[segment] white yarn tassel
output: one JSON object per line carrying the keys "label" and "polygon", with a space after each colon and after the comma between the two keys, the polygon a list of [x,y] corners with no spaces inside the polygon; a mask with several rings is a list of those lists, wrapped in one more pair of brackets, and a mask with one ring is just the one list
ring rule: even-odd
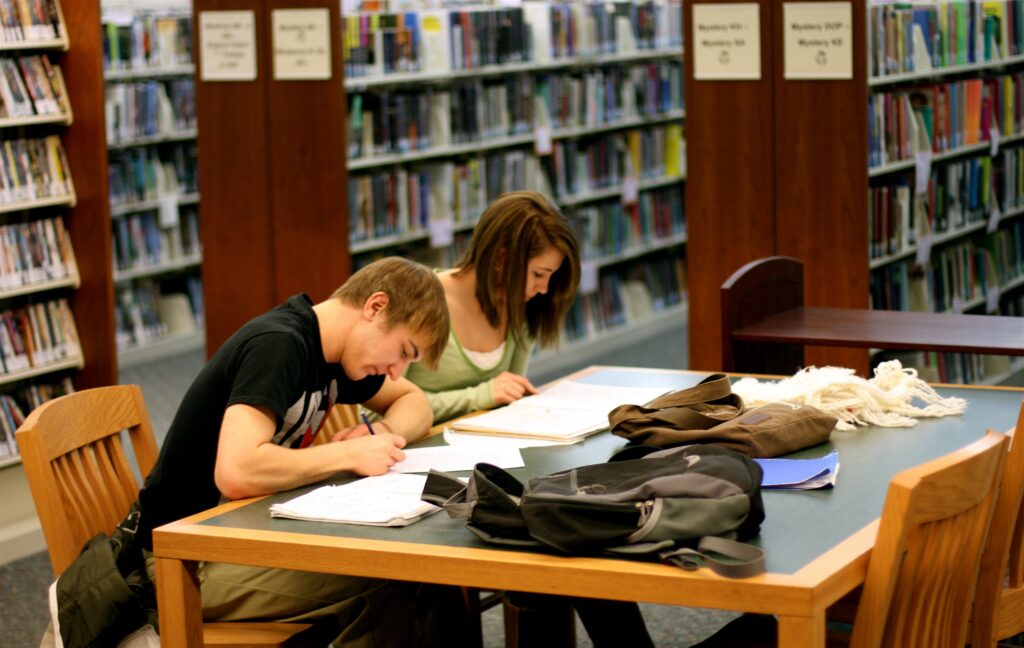
{"label": "white yarn tassel", "polygon": [[[837,367],[807,367],[793,376],[776,382],[745,378],[732,385],[733,392],[740,395],[748,407],[774,402],[790,402],[810,405],[838,418],[837,429],[852,430],[857,425],[874,425],[884,427],[910,427],[916,425],[916,418],[937,417],[962,414],[966,409],[966,400],[954,397],[944,398],[917,376],[916,369],[902,367],[898,359],[881,363],[874,371],[874,378],[867,380],[856,376],[852,369]],[[920,408],[912,403],[915,397],[926,405]]]}

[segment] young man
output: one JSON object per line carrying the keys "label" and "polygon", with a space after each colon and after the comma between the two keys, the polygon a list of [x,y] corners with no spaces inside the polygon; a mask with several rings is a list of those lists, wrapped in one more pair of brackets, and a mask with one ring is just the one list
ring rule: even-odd
{"label": "young man", "polygon": [[[436,362],[447,342],[449,322],[443,289],[434,272],[420,264],[394,257],[379,260],[355,273],[327,300],[315,305],[303,293],[246,324],[217,351],[188,390],[171,425],[156,464],[140,494],[139,539],[146,550],[152,550],[152,528],[215,506],[222,498],[235,499],[274,493],[315,482],[342,471],[365,475],[382,474],[404,457],[403,446],[427,432],[433,416],[423,392],[401,376],[410,361]],[[198,571],[206,620],[270,619],[335,624],[335,646],[461,645],[464,641],[461,594],[453,588],[204,562]],[[334,403],[362,403],[382,416],[371,435],[365,424],[337,432],[329,444],[310,445]]]}

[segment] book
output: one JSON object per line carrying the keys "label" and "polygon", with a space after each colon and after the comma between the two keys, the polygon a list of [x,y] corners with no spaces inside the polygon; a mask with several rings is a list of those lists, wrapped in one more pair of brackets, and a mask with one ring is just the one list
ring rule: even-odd
{"label": "book", "polygon": [[608,427],[608,412],[621,404],[644,404],[664,393],[666,389],[659,387],[629,387],[597,385],[571,380],[562,380],[539,394],[526,397],[500,408],[454,421],[450,427],[460,432],[576,441]]}
{"label": "book", "polygon": [[270,505],[270,516],[301,520],[381,526],[407,526],[440,508],[419,499],[427,476],[407,473],[389,473],[384,475],[367,477],[346,484],[322,486],[289,501]]}
{"label": "book", "polygon": [[763,468],[762,489],[775,489],[806,490],[830,487],[834,486],[839,468],[838,457],[838,452],[834,450],[824,457],[809,459],[791,459],[781,458],[753,459]]}

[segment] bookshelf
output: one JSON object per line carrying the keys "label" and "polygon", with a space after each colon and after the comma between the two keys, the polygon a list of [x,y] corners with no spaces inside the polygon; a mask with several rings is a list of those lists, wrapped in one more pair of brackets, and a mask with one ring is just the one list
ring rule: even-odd
{"label": "bookshelf", "polygon": [[[344,17],[348,143],[350,251],[355,268],[386,254],[406,254],[435,267],[451,267],[465,247],[482,209],[503,190],[532,189],[553,197],[574,224],[582,245],[586,278],[565,330],[562,350],[572,349],[572,358],[620,349],[648,328],[662,330],[666,321],[685,322],[685,277],[680,268],[687,238],[682,196],[686,174],[683,120],[681,6],[677,3],[564,4],[528,1],[520,7],[485,7],[354,13]],[[561,354],[541,352],[536,360],[541,369],[557,362]],[[406,36],[420,47],[401,49]]]}
{"label": "bookshelf", "polygon": [[[267,48],[260,49],[257,80],[237,83],[197,82],[202,176],[203,230],[208,353],[214,350],[238,326],[297,290],[306,290],[316,299],[326,297],[351,270],[385,254],[405,254],[436,266],[451,266],[468,239],[476,218],[492,197],[507,189],[533,188],[554,196],[577,226],[585,247],[589,288],[575,309],[576,327],[565,344],[620,344],[641,310],[685,320],[685,273],[679,262],[686,243],[683,190],[686,175],[682,93],[680,11],[678,3],[623,4],[625,12],[646,12],[643,30],[612,16],[597,16],[612,5],[527,3],[522,8],[427,9],[383,15],[360,11],[342,17],[327,3],[308,1],[287,8],[327,8],[331,18],[333,82],[274,80]],[[414,70],[416,58],[385,47],[385,35],[374,29],[394,19],[416,31],[422,69]],[[258,34],[266,34],[276,5],[196,0],[195,17],[205,11],[252,10]],[[246,285],[216,277],[214,265],[252,268]],[[567,21],[592,28],[591,41],[570,44]],[[232,178],[258,178],[244,197],[231,190]],[[594,177],[577,171],[600,161],[606,166]],[[614,323],[597,321],[603,312],[618,310]],[[664,294],[650,295],[649,277],[654,277]],[[216,141],[204,140],[208,125],[220,133]],[[461,40],[449,40],[453,26],[463,29]],[[237,249],[232,237],[246,238],[247,249]],[[377,47],[373,65],[362,47]],[[252,106],[241,116],[227,106]],[[550,35],[555,24],[564,24],[562,36]],[[263,183],[274,177],[272,192]],[[529,41],[523,34],[540,29]],[[343,143],[335,156],[333,142]]]}
{"label": "bookshelf", "polygon": [[[75,182],[89,182],[94,178],[85,171],[80,177],[72,159],[77,155],[77,138],[90,124],[90,107],[83,107],[75,118],[81,85],[75,71],[78,49],[69,49],[74,35],[59,5],[39,6],[40,13],[15,13],[0,35],[0,168],[0,384],[0,466],[19,462],[14,431],[28,412],[43,401],[73,390],[72,380],[89,382],[89,373],[78,380],[89,350],[105,347],[96,335],[80,341],[76,319],[82,317],[72,306],[79,288],[88,292],[95,260],[86,255],[81,271],[76,250],[81,241],[79,222],[96,216],[87,214],[91,192],[84,190],[80,204]],[[98,368],[90,375],[101,378],[105,358],[96,357]]]}
{"label": "bookshelf", "polygon": [[[688,119],[691,128],[690,151],[712,175],[726,174],[735,157],[722,154],[714,139],[734,135],[745,140],[752,130],[768,129],[774,136],[757,143],[751,155],[772,170],[751,180],[762,188],[755,195],[728,195],[724,186],[711,188],[690,182],[688,193],[691,276],[701,267],[703,277],[691,287],[691,365],[711,369],[720,333],[718,287],[730,273],[748,260],[773,254],[793,255],[805,261],[807,305],[1021,313],[1020,214],[1016,171],[1022,147],[1017,91],[1023,52],[1009,47],[1021,37],[1009,25],[1021,25],[1020,1],[903,3],[883,1],[851,4],[852,79],[794,80],[785,78],[783,8],[768,2],[757,2],[761,17],[762,75],[757,81],[696,81],[687,69]],[[916,67],[913,35],[916,11],[918,30],[935,30],[961,8],[965,13],[960,35],[979,34],[972,54],[955,49]],[[934,356],[906,358],[904,362],[925,370],[937,361],[960,367],[942,376],[971,382],[982,380],[985,363],[1012,368],[1012,363],[974,358],[940,360]],[[850,366],[865,374],[872,359],[856,350],[808,349],[807,364]],[[748,129],[727,109],[728,101],[761,102],[774,108],[766,123]],[[754,225],[737,216],[736,224],[754,236],[747,237],[713,220],[713,209],[764,216]],[[899,48],[884,67],[877,65],[883,44]],[[1005,16],[1006,34],[993,29],[995,13]],[[1007,48],[1003,57],[993,45],[997,34]],[[973,10],[980,33],[966,28]],[[918,173],[925,193],[917,196]],[[918,37],[919,44],[937,40]],[[922,15],[935,12],[930,22]]]}
{"label": "bookshelf", "polygon": [[191,14],[186,3],[168,3],[163,6],[151,3],[144,6],[104,6],[102,21],[104,52],[106,135],[109,156],[115,302],[119,368],[203,348],[204,314],[201,277],[202,252],[200,239],[196,116]]}
{"label": "bookshelf", "polygon": [[[1024,315],[1021,305],[1024,300],[1024,187],[1016,171],[1024,160],[1024,109],[1021,105],[1024,80],[1024,4],[1017,0],[946,2],[917,6],[875,1],[867,8],[866,25],[869,47],[869,258],[872,306],[876,308]],[[954,354],[917,354],[905,360],[931,379],[946,382],[982,382],[998,380],[1020,368],[1008,359]],[[897,50],[882,34],[886,30],[904,45]]]}
{"label": "bookshelf", "polygon": [[[42,307],[64,300],[78,334],[77,349],[65,356],[52,349],[47,359],[4,373],[0,379],[0,395],[19,399],[21,393],[34,387],[39,398],[58,394],[69,378],[76,390],[117,383],[116,349],[114,341],[112,269],[103,108],[102,47],[99,31],[99,4],[95,0],[44,4],[60,11],[58,38],[13,41],[0,38],[0,57],[46,56],[52,67],[59,67],[68,108],[57,115],[6,117],[0,124],[0,141],[56,138],[65,153],[73,190],[66,195],[40,196],[6,205],[0,212],[0,227],[29,227],[51,222],[56,239],[56,222],[60,221],[71,243],[60,257],[67,272],[66,276],[40,279],[38,271],[30,281],[0,286],[0,311]],[[8,561],[38,550],[44,545],[20,461],[9,456],[0,461],[0,553]]]}

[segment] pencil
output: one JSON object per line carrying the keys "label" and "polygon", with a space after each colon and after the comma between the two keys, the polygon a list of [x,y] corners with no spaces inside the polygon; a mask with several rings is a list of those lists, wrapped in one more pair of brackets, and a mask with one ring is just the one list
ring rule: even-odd
{"label": "pencil", "polygon": [[375,435],[375,432],[368,417],[365,412],[360,412],[361,416],[369,431],[370,435]]}

